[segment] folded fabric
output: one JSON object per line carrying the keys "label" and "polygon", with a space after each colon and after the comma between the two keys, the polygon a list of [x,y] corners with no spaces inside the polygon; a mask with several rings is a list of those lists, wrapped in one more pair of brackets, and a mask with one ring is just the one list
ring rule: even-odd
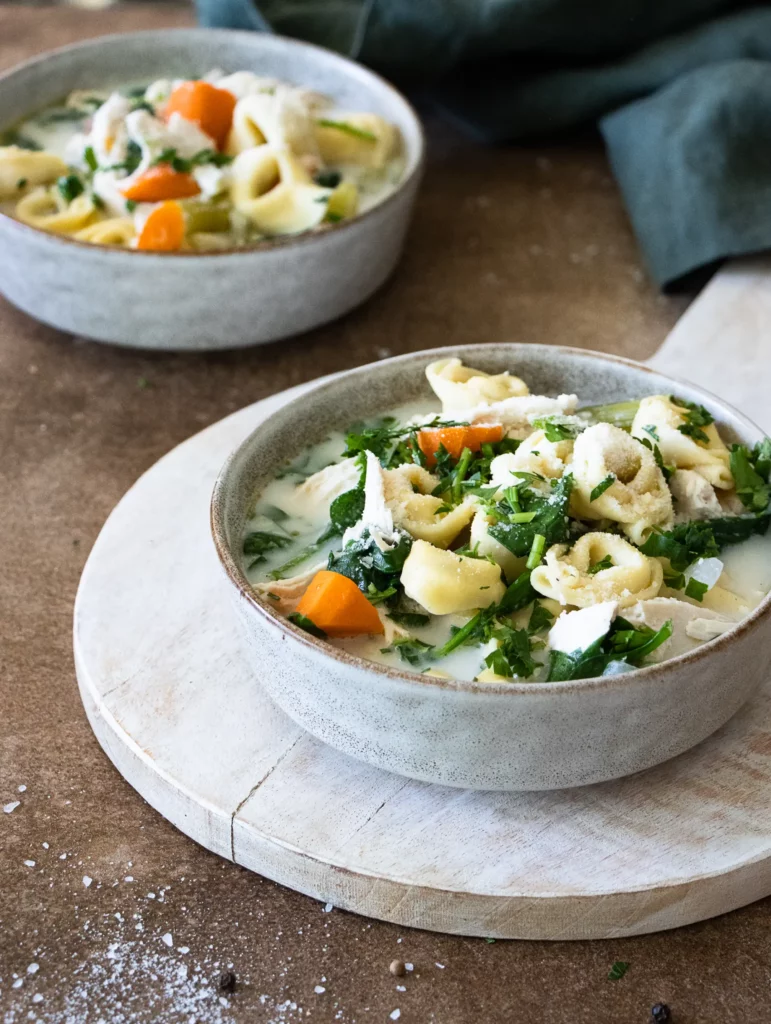
{"label": "folded fabric", "polygon": [[302,3],[292,0],[196,0],[202,24],[281,32],[327,46],[364,62],[407,88],[427,85],[435,98],[486,142],[499,143],[555,133],[597,121],[633,224],[654,278],[663,286],[718,258],[771,248],[771,217],[762,216],[771,195],[771,9],[719,0],[488,0],[318,0]]}

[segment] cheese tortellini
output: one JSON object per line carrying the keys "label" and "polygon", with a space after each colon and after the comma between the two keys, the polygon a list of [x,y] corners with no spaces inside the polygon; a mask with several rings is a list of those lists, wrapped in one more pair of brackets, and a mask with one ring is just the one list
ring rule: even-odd
{"label": "cheese tortellini", "polygon": [[313,183],[299,160],[286,149],[276,149],[266,144],[242,151],[232,165],[231,197],[234,207],[262,232],[269,235],[294,234],[317,226],[324,219],[326,191]]}
{"label": "cheese tortellini", "polygon": [[26,224],[93,244],[162,252],[191,251],[215,252],[244,247],[281,236],[326,230],[376,206],[398,187],[407,163],[398,128],[374,113],[337,111],[329,97],[246,70],[226,74],[215,70],[198,79],[178,80],[163,77],[145,86],[128,85],[109,92],[79,87],[57,104],[21,121],[0,135],[0,209]]}
{"label": "cheese tortellini", "polygon": [[[547,551],[544,564],[534,569],[531,575],[531,584],[537,592],[562,604],[583,608],[602,602],[616,600],[620,608],[657,596],[663,581],[663,569],[660,562],[643,554],[626,540],[615,534],[597,532],[585,534],[571,547],[563,544],[554,545]],[[606,558],[612,563],[609,567],[589,572]]]}
{"label": "cheese tortellini", "polygon": [[632,425],[633,436],[650,440],[654,436],[665,463],[697,472],[714,487],[727,490],[734,486],[729,464],[729,452],[713,422],[700,428],[707,437],[707,442],[701,442],[682,432],[679,428],[687,424],[687,410],[676,405],[669,397],[660,395],[643,398],[640,403]]}
{"label": "cheese tortellini", "polygon": [[501,487],[520,482],[512,475],[517,472],[531,473],[549,479],[557,479],[563,476],[572,458],[574,443],[572,439],[549,441],[543,430],[536,430],[525,439],[515,452],[498,455],[492,461],[490,466],[492,483]]}
{"label": "cheese tortellini", "polygon": [[439,548],[447,548],[472,519],[476,506],[476,500],[471,496],[448,512],[443,499],[432,494],[440,480],[416,464],[406,464],[398,468],[383,473],[383,490],[385,502],[392,513],[394,524],[416,538],[427,541]]}
{"label": "cheese tortellini", "polygon": [[440,549],[423,540],[415,540],[402,569],[400,581],[407,596],[434,615],[452,614],[486,607],[501,600],[505,589],[498,566],[484,559],[458,555],[451,551]]}
{"label": "cheese tortellini", "polygon": [[671,529],[674,516],[671,493],[652,452],[620,428],[606,423],[600,423],[580,433],[574,444],[573,459],[574,486],[571,506],[578,516],[591,520],[607,519],[620,523],[625,533],[636,543],[642,543],[653,527]]}
{"label": "cheese tortellini", "polygon": [[430,386],[442,403],[444,412],[453,412],[465,410],[502,401],[508,398],[529,395],[529,390],[525,382],[507,371],[496,375],[490,375],[482,371],[465,366],[458,357],[434,361],[428,365],[425,372]]}
{"label": "cheese tortellini", "polygon": [[15,145],[0,147],[0,201],[17,198],[28,188],[52,183],[59,177],[67,172],[67,166],[61,158],[51,153],[30,151]]}

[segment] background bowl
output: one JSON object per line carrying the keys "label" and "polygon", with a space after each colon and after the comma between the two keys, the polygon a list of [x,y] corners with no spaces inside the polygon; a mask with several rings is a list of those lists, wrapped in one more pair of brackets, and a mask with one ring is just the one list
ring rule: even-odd
{"label": "background bowl", "polygon": [[107,342],[150,349],[210,350],[264,343],[301,332],[338,317],[367,299],[393,271],[400,254],[422,169],[423,137],[419,120],[407,101],[383,79],[341,56],[315,46],[276,36],[224,30],[182,29],[109,36],[57,50],[22,65],[0,77],[0,132],[28,115],[62,99],[74,88],[104,88],[168,77],[192,77],[217,67],[229,72],[246,68],[328,93],[341,107],[377,113],[399,126],[407,155],[403,181],[387,199],[366,213],[323,232],[262,243],[256,247],[220,253],[157,254],[90,245],[40,231],[0,214],[0,289],[11,302],[34,317],[66,331]]}
{"label": "background bowl", "polygon": [[458,347],[408,355],[343,373],[303,393],[259,426],[230,457],[216,483],[212,501],[212,533],[251,652],[256,677],[293,720],[319,738],[350,755],[392,772],[435,783],[476,789],[541,790],[581,785],[617,778],[657,764],[692,747],[727,722],[766,677],[771,645],[771,596],[729,633],[685,655],[619,676],[558,683],[481,683],[437,679],[364,661],[316,639],[275,614],[251,589],[242,567],[241,546],[244,524],[255,495],[285,462],[333,429],[344,429],[358,418],[371,418],[400,403],[431,395],[423,371],[431,360],[452,355],[491,373],[509,369],[524,379],[534,393],[576,392],[584,405],[673,392],[707,406],[726,439],[754,443],[762,436],[759,428],[712,395],[631,362],[581,350],[548,346],[507,344]]}

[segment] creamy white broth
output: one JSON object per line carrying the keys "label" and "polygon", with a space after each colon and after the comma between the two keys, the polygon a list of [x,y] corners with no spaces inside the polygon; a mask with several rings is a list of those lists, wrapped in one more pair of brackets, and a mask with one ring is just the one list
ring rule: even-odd
{"label": "creamy white broth", "polygon": [[[684,497],[673,503],[666,476],[659,466],[664,458],[646,445],[640,466],[652,466],[649,487],[642,505],[653,518],[643,531],[633,522],[614,521],[611,516],[625,485],[622,473],[592,489],[591,503],[583,490],[586,472],[581,455],[589,443],[610,445],[608,452],[618,458],[618,444],[637,458],[641,441],[638,420],[649,399],[605,412],[574,414],[578,401],[568,396],[541,397],[522,394],[522,407],[541,409],[550,402],[561,411],[551,418],[574,436],[567,455],[555,441],[550,448],[542,428],[509,420],[494,453],[505,462],[513,457],[502,450],[509,443],[516,459],[537,459],[526,464],[558,473],[552,481],[511,477],[519,489],[510,499],[503,484],[485,488],[469,498],[443,490],[438,518],[450,517],[465,501],[485,503],[494,525],[503,521],[509,540],[544,511],[554,497],[573,481],[565,524],[567,545],[561,550],[558,543],[546,545],[526,574],[530,596],[524,604],[502,613],[494,612],[502,598],[485,596],[492,625],[473,642],[437,656],[456,630],[479,622],[478,607],[437,611],[430,602],[437,600],[418,573],[417,584],[408,569],[417,551],[435,547],[418,536],[425,525],[416,526],[401,576],[392,578],[398,592],[385,600],[373,596],[386,633],[366,633],[327,638],[329,643],[354,655],[407,671],[432,672],[460,679],[490,682],[520,680],[536,683],[551,678],[584,678],[579,674],[559,676],[560,671],[582,672],[597,644],[600,669],[592,674],[614,674],[681,654],[726,631],[758,605],[771,588],[771,535],[752,534],[737,544],[724,544],[718,555],[692,556],[684,574],[676,571],[667,556],[643,553],[650,535],[676,538],[678,520],[709,525],[710,520],[684,514]],[[339,431],[308,450],[265,488],[255,502],[254,515],[246,525],[245,538],[254,530],[271,532],[277,520],[285,539],[278,550],[267,550],[247,571],[253,586],[285,615],[302,602],[318,570],[336,569],[346,545],[372,543],[367,496],[358,526],[328,538],[304,560],[275,573],[320,537],[329,522],[329,501],[299,500],[298,487],[332,464],[346,469],[346,490],[358,488],[361,470],[342,463],[346,435]],[[760,520],[746,511],[737,498],[732,477],[728,470],[729,455],[717,434],[695,451],[682,452],[681,432],[670,437],[662,425],[653,431],[667,452],[706,463],[702,471],[718,482],[711,488],[722,500],[709,528],[715,538],[726,515],[746,532],[767,524],[766,512]],[[468,524],[451,540],[436,541],[462,573],[488,555],[502,595],[522,573],[525,559],[514,559],[514,568],[498,551],[481,551],[471,545]],[[517,418],[518,396],[487,402],[470,401],[465,409],[449,409],[444,385],[435,385],[444,399],[440,419],[453,424],[491,424],[497,416]],[[553,562],[578,557],[581,548],[597,543],[612,552],[576,573],[599,595],[588,598],[579,590],[551,591]],[[386,506],[394,515],[394,543],[406,530],[403,510],[388,489],[395,473],[414,474],[408,464],[387,468],[370,454],[366,456],[366,474],[377,473],[385,482]],[[423,401],[385,413],[399,424],[436,424],[437,402]],[[704,500],[704,477],[673,464],[665,467],[670,479],[675,471],[690,485],[696,481],[699,500]],[[519,498],[541,512],[523,514],[507,504]],[[517,660],[512,632],[530,649],[524,661]],[[547,617],[527,637],[534,608]],[[401,622],[403,612],[426,614],[426,622]],[[666,415],[684,415],[689,426],[691,413],[674,403]],[[650,654],[637,659],[635,644],[652,643]],[[553,469],[558,450],[566,460],[563,468]],[[640,565],[651,574],[648,582],[639,583]],[[602,517],[593,507],[607,492]],[[393,637],[395,627],[401,627],[408,637]],[[413,494],[430,494],[413,484]],[[462,367],[456,372],[485,375]],[[503,472],[487,465],[486,473]],[[626,566],[630,558],[637,577]],[[659,521],[649,509],[658,507]],[[567,657],[568,669],[562,663],[562,651]],[[409,657],[400,648],[405,640]],[[430,595],[422,605],[420,594]],[[692,414],[697,420],[706,410]]]}
{"label": "creamy white broth", "polygon": [[[211,251],[252,244],[275,237],[324,230],[364,212],[383,201],[402,181],[406,160],[397,128],[375,114],[340,110],[328,98],[294,85],[244,72],[228,75],[215,70],[200,80],[127,83],[111,91],[80,89],[0,134],[0,211],[33,226],[89,242],[143,249]],[[234,105],[229,129],[220,139],[206,122],[173,109],[178,89],[197,83],[230,96]],[[147,179],[160,167],[172,166],[179,176],[160,184]],[[156,231],[150,218],[156,214],[172,221],[173,230]]]}

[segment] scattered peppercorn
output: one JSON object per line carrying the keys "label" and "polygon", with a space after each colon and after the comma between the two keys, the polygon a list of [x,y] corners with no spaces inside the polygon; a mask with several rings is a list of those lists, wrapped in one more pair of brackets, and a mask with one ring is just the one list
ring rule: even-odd
{"label": "scattered peppercorn", "polygon": [[218,990],[221,992],[234,993],[236,988],[236,974],[232,971],[228,970],[221,974],[218,983]]}
{"label": "scattered peppercorn", "polygon": [[665,1003],[656,1003],[651,1009],[651,1021],[655,1024],[670,1024],[672,1019],[671,1012],[669,1005]]}
{"label": "scattered peppercorn", "polygon": [[393,960],[390,965],[389,968],[391,975],[401,977],[405,975],[406,969],[404,962],[397,960]]}

